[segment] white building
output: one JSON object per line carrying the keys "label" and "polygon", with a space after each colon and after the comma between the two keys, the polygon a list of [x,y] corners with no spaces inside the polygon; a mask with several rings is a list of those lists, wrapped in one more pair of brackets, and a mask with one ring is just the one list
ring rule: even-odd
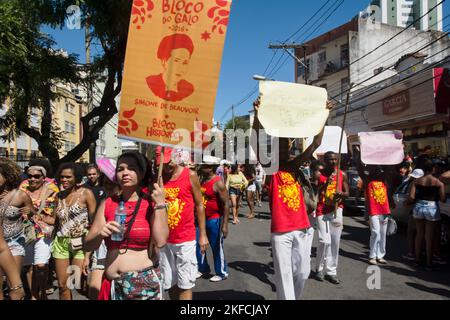
{"label": "white building", "polygon": [[[366,18],[370,17],[378,22],[395,26],[405,27],[414,22],[414,28],[420,30],[432,30],[443,31],[443,5],[441,4],[434,9],[433,9],[441,0],[373,0],[365,11],[361,12],[361,16]],[[415,21],[423,16],[425,16],[419,21]]]}
{"label": "white building", "polygon": [[[359,132],[392,129],[404,130],[406,134],[411,131],[430,131],[425,128],[414,130],[420,127],[435,125],[432,137],[439,128],[443,136],[447,128],[448,118],[445,114],[445,103],[437,99],[437,95],[444,96],[442,89],[438,90],[432,80],[440,71],[430,67],[450,56],[449,37],[444,33],[437,31],[426,31],[404,28],[380,23],[371,19],[355,18],[350,22],[307,42],[306,65],[309,66],[307,76],[308,84],[325,87],[330,97],[342,103],[330,114],[329,125],[342,125],[346,95],[350,84],[352,84],[350,106],[345,131],[351,136],[355,136]],[[378,103],[385,100],[387,104],[402,91],[409,91],[409,103],[402,106],[404,113],[399,113],[399,117],[392,117],[388,114],[384,114]],[[305,83],[305,69],[301,64],[297,64],[296,74],[297,83]],[[420,100],[427,102],[426,113],[418,111],[414,103]],[[375,109],[387,118],[374,121],[378,113],[371,112]],[[296,51],[298,58],[303,58],[303,48]],[[418,77],[411,79],[406,78],[418,72]],[[402,122],[408,117],[409,124]],[[402,83],[396,84],[401,79],[406,79]],[[410,113],[417,111],[413,118]],[[427,83],[421,86],[420,80]],[[425,67],[430,69],[425,72]],[[374,95],[378,100],[373,100]]]}

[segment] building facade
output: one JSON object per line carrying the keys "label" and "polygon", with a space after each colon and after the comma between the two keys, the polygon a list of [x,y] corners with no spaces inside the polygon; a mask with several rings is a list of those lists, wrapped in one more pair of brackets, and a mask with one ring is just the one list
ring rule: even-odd
{"label": "building facade", "polygon": [[[416,29],[425,31],[430,30],[443,31],[443,5],[441,4],[434,9],[433,9],[441,0],[373,0],[365,11],[361,12],[361,15],[366,18],[370,17],[378,22],[400,27],[406,27],[412,23],[414,23],[413,27]],[[423,18],[419,20],[420,17],[424,17]]]}
{"label": "building facade", "polygon": [[[349,141],[356,144],[358,132],[389,130],[403,130],[407,149],[413,153],[427,145],[432,145],[435,149],[435,153],[444,156],[448,154],[448,144],[447,140],[448,130],[450,99],[445,100],[448,95],[448,65],[450,41],[447,35],[438,31],[426,31],[402,28],[373,21],[369,18],[360,17],[312,40],[307,43],[306,59],[308,84],[326,88],[331,99],[338,102],[338,107],[331,112],[328,124],[342,126],[346,93],[350,90],[351,94],[345,130],[349,136]],[[305,83],[305,68],[300,64],[296,65],[296,78],[298,83]],[[298,58],[303,59],[304,52],[302,48],[296,52]]]}

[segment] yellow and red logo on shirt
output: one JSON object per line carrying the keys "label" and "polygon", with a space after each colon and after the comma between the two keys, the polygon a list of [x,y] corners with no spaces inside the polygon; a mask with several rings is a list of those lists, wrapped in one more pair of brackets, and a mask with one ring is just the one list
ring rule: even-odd
{"label": "yellow and red logo on shirt", "polygon": [[381,182],[373,182],[370,191],[370,195],[378,204],[383,205],[386,203],[387,196],[386,191],[386,190],[383,183]]}
{"label": "yellow and red logo on shirt", "polygon": [[178,197],[178,196],[180,192],[180,188],[167,188],[166,190],[165,188],[166,196],[166,200],[168,204],[168,225],[170,229],[175,229],[178,225],[180,222],[181,218],[181,214],[184,208],[185,204],[185,202],[181,201]]}
{"label": "yellow and red logo on shirt", "polygon": [[293,178],[292,174],[288,173],[281,173],[280,176],[282,181],[282,185],[278,187],[278,197],[282,199],[285,204],[292,210],[297,211],[300,207],[300,184]]}
{"label": "yellow and red logo on shirt", "polygon": [[206,188],[202,187],[201,186],[202,200],[204,208],[206,208],[207,203],[208,201],[208,197],[206,195]]}
{"label": "yellow and red logo on shirt", "polygon": [[333,180],[332,182],[328,184],[325,192],[323,204],[324,203],[328,205],[333,205],[334,203],[334,198],[337,190],[336,185],[337,187],[337,183],[336,180]]}

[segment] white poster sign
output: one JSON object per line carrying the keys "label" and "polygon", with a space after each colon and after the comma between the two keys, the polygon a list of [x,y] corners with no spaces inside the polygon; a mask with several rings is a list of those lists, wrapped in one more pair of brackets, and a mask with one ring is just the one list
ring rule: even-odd
{"label": "white poster sign", "polygon": [[329,115],[329,111],[326,107],[327,97],[327,91],[323,88],[293,83],[270,81],[260,81],[261,102],[258,117],[262,125],[268,134],[272,136],[290,138],[298,138],[311,137],[317,135],[323,128]]}

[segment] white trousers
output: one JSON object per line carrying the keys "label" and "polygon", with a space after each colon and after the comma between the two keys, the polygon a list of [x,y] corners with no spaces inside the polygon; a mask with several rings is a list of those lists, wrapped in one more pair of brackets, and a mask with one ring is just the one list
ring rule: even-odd
{"label": "white trousers", "polygon": [[336,213],[336,217],[334,217],[334,212],[329,214],[317,217],[318,237],[319,242],[318,242],[316,262],[316,268],[318,272],[323,272],[328,275],[336,276],[337,274],[340,241],[343,228],[343,209],[339,207]]}
{"label": "white trousers", "polygon": [[303,291],[310,273],[310,253],[308,248],[309,238],[307,230],[299,230],[285,233],[272,233],[271,237],[272,253],[274,262],[275,280],[277,295],[277,300],[299,300]]}
{"label": "white trousers", "polygon": [[371,237],[370,238],[370,253],[369,258],[372,259],[376,258],[381,259],[385,257],[386,251],[386,238],[388,222],[389,215],[376,215],[374,216],[370,216],[369,220],[370,222]]}
{"label": "white trousers", "polygon": [[315,212],[309,215],[308,216],[310,223],[310,228],[309,228],[307,233],[308,235],[308,251],[311,257],[311,254],[314,237],[314,233],[315,229],[314,228],[316,224],[316,219]]}

